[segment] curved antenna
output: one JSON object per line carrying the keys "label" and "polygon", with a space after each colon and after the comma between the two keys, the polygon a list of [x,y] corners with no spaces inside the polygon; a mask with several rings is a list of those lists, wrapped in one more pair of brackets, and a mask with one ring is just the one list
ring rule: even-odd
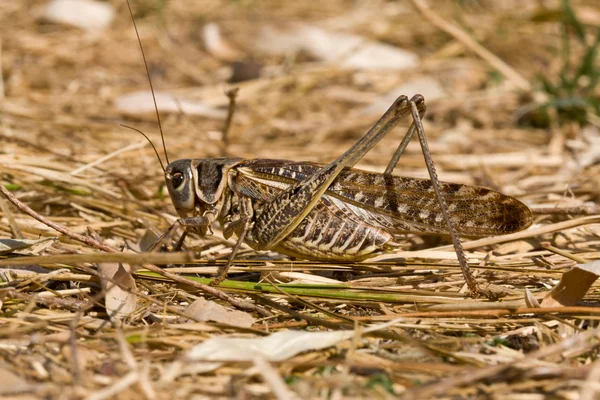
{"label": "curved antenna", "polygon": [[[162,128],[161,120],[159,114],[157,103],[149,70],[144,51],[138,30],[129,1],[130,0],[126,0],[128,8],[132,21],[142,55],[151,91],[153,101],[162,142],[163,149],[165,156],[167,164],[169,164],[169,160]],[[147,136],[140,131],[136,129],[134,129],[141,133],[149,140]],[[162,167],[162,160],[161,165]]]}
{"label": "curved antenna", "polygon": [[149,142],[153,149],[158,159],[162,169],[166,175],[166,171],[163,163],[155,146],[148,136],[140,130],[136,128],[127,125],[121,124],[120,123],[121,126],[135,131],[139,133],[146,138],[147,141]]}

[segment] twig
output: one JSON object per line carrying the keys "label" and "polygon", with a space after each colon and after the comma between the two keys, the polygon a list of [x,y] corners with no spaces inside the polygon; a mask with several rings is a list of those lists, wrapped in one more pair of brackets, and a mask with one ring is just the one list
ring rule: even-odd
{"label": "twig", "polygon": [[[166,311],[170,312],[181,317],[193,320],[197,322],[205,322],[195,316],[180,310],[167,304],[165,304],[151,295],[146,294],[137,290],[133,290],[130,288],[126,287],[120,282],[112,278],[105,277],[103,278],[121,288],[129,293],[135,294],[136,296],[145,300],[162,308]],[[78,267],[88,272],[91,276],[97,272],[91,269],[84,266],[80,266]],[[87,302],[86,305],[88,308],[92,305],[93,301],[91,302]],[[58,277],[52,278],[56,280]],[[126,253],[119,253],[122,254],[128,254]]]}
{"label": "twig", "polygon": [[491,305],[489,308],[469,311],[436,311],[414,312],[397,313],[385,315],[367,316],[356,316],[352,318],[362,322],[375,322],[393,320],[399,318],[462,318],[493,318],[507,316],[507,315],[514,316],[525,314],[547,315],[548,314],[573,315],[583,315],[587,316],[600,314],[600,307],[573,306],[563,307],[533,308],[529,307],[509,308],[498,309],[494,306],[503,304],[501,303],[483,303]]}
{"label": "twig", "polygon": [[294,400],[299,398],[295,393],[290,390],[275,367],[274,368],[263,356],[256,356],[252,359],[254,365],[262,376],[265,382],[271,389],[278,400]]}
{"label": "twig", "polygon": [[[173,274],[151,264],[144,264],[143,267],[177,282],[188,285],[210,294],[237,307],[258,313],[264,316],[273,316],[268,310],[254,304],[241,300],[235,298],[213,287],[193,281],[175,274]],[[118,250],[104,244],[88,236],[84,236],[74,232],[61,225],[55,223],[42,216],[23,203],[15,196],[7,190],[4,186],[0,184],[0,190],[5,197],[19,209],[39,221],[61,233],[71,238],[103,251],[116,254]]]}
{"label": "twig", "polygon": [[549,242],[542,242],[542,247],[554,253],[576,262],[580,264],[583,264],[589,262],[586,259],[570,253],[567,251],[563,250],[551,245]]}
{"label": "twig", "polygon": [[488,63],[516,85],[519,88],[525,91],[530,91],[532,88],[530,83],[522,75],[494,54],[477,42],[465,32],[456,26],[445,20],[431,9],[425,0],[411,0],[413,4],[423,16],[426,19],[435,26],[449,34]]}
{"label": "twig", "polygon": [[276,283],[267,277],[263,279],[270,283],[275,290],[283,295],[288,298],[288,303],[296,302],[308,308],[311,308],[328,316],[332,318],[337,319],[354,324],[355,321],[350,317],[327,310],[325,307],[322,307],[307,300],[287,292],[279,287]]}
{"label": "twig", "polygon": [[239,308],[259,313],[263,316],[268,317],[272,316],[273,314],[261,307],[251,303],[233,297],[211,286],[200,283],[172,273],[151,264],[144,264],[142,267],[159,274],[176,282],[190,286],[210,294]]}
{"label": "twig", "polygon": [[117,250],[97,241],[91,237],[82,235],[72,231],[61,225],[55,223],[44,217],[23,203],[14,195],[0,183],[0,190],[5,197],[20,210],[27,214],[38,221],[67,236],[90,246],[106,252],[118,252]]}
{"label": "twig", "polygon": [[86,397],[86,400],[101,400],[113,398],[118,397],[117,395],[121,393],[134,384],[139,381],[140,377],[138,371],[131,371],[119,379],[114,383],[92,393]]}
{"label": "twig", "polygon": [[78,347],[77,329],[81,316],[82,316],[80,311],[75,313],[75,318],[70,321],[69,327],[70,333],[69,340],[69,344],[71,351],[72,362],[71,360],[72,367],[73,379],[75,384],[81,384],[81,367],[78,352]]}
{"label": "twig", "polygon": [[532,213],[538,215],[591,215],[600,213],[600,207],[593,205],[595,206],[586,206],[564,207],[531,207]]}
{"label": "twig", "polygon": [[151,263],[159,265],[172,264],[184,264],[193,261],[191,253],[182,252],[174,253],[117,253],[116,251],[108,254],[104,253],[72,254],[62,254],[39,256],[34,256],[12,257],[8,259],[0,259],[0,267],[13,266],[19,266],[35,264],[49,265],[54,264],[100,263],[123,263],[139,265],[147,263]]}
{"label": "twig", "polygon": [[226,94],[229,99],[229,103],[228,112],[222,134],[222,139],[223,149],[224,155],[226,155],[229,147],[229,135],[236,106],[236,98],[239,91],[238,87],[226,90]]}
{"label": "twig", "polygon": [[[588,224],[600,223],[600,216],[594,215],[561,222],[549,225],[545,225],[538,228],[530,229],[506,235],[483,238],[463,243],[464,250],[471,250],[480,247],[524,239],[544,234],[551,233],[568,229]],[[452,249],[452,245],[444,245],[430,250],[433,251],[443,251]]]}
{"label": "twig", "polygon": [[9,290],[8,297],[21,300],[29,304],[40,304],[46,307],[65,308],[75,313],[90,307],[90,302],[68,297],[54,297],[35,295],[35,296],[26,294],[16,290]]}

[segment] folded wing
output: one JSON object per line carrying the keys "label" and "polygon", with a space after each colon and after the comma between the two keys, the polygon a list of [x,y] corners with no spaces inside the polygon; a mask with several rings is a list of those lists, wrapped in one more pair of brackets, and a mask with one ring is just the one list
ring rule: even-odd
{"label": "folded wing", "polygon": [[[393,176],[388,178],[381,174],[355,169],[347,169],[340,174],[324,195],[326,205],[334,212],[356,221],[385,229],[394,234],[410,232],[444,234],[448,233],[431,180]],[[519,201],[496,191],[480,187],[442,182],[441,188],[452,221],[459,234],[467,236],[485,236],[511,233],[525,229],[532,223],[532,216],[529,208]],[[292,183],[306,178],[321,168],[319,164],[281,160],[258,159],[246,161],[238,167],[239,175],[235,186],[243,190],[244,194],[261,201],[267,201]]]}

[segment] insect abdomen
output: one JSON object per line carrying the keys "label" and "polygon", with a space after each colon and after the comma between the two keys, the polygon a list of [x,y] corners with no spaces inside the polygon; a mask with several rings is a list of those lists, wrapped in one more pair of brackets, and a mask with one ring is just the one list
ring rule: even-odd
{"label": "insect abdomen", "polygon": [[354,261],[364,259],[384,251],[392,241],[392,235],[387,231],[364,224],[358,224],[350,220],[342,218],[327,210],[320,210],[318,205],[300,224],[296,229],[277,246],[276,251],[286,254],[306,259],[331,260],[349,260]]}

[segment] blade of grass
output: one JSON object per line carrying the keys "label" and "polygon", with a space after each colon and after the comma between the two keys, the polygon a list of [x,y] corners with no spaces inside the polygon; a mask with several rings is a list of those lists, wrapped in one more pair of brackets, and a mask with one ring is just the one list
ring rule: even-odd
{"label": "blade of grass", "polygon": [[[293,285],[282,284],[277,286],[282,289],[288,294],[292,295],[343,300],[366,301],[398,303],[426,302],[433,303],[443,303],[456,302],[457,298],[453,298],[438,296],[411,295],[387,293],[375,293],[368,289],[341,289],[340,285],[303,285],[300,287]],[[225,280],[219,287],[219,289],[239,292],[280,294],[280,291],[271,284],[240,281]],[[138,270],[135,274],[139,277],[152,279],[163,278],[161,275],[151,272]],[[209,284],[212,278],[189,277],[188,275],[187,279],[204,284]]]}

